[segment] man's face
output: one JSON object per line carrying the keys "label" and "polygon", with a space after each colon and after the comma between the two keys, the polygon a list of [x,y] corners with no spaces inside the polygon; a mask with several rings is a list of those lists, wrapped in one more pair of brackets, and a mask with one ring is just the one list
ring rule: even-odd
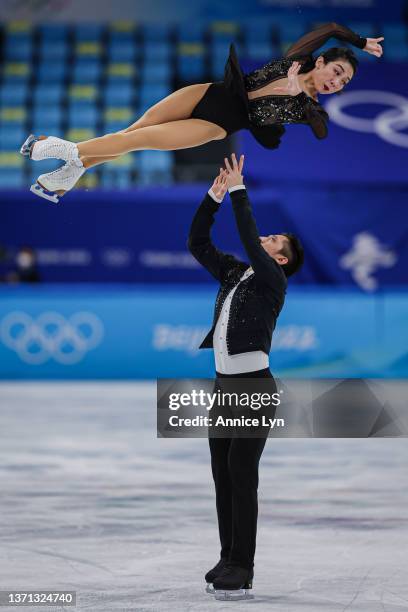
{"label": "man's face", "polygon": [[320,56],[316,61],[316,65],[313,73],[314,83],[318,93],[323,94],[332,94],[341,91],[346,84],[353,78],[353,68],[349,62],[340,58],[325,65],[323,57]]}
{"label": "man's face", "polygon": [[280,265],[284,265],[288,262],[288,258],[284,255],[281,252],[286,245],[288,245],[289,241],[287,237],[283,235],[270,235],[268,236],[260,236],[261,245],[268,254],[270,256],[274,258]]}

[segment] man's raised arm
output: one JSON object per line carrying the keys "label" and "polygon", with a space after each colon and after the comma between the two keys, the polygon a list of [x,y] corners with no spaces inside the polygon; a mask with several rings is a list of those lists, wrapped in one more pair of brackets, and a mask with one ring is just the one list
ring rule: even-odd
{"label": "man's raised arm", "polygon": [[240,238],[249,260],[258,280],[272,287],[276,287],[287,284],[284,273],[281,267],[265,250],[261,245],[259,233],[245,186],[243,180],[242,172],[243,164],[243,155],[238,163],[234,153],[231,159],[231,165],[226,157],[225,161],[227,172],[227,183],[232,202],[236,222]]}
{"label": "man's raised arm", "polygon": [[217,280],[221,282],[227,270],[238,263],[236,259],[231,255],[226,254],[217,249],[211,241],[211,229],[215,220],[214,216],[219,209],[221,203],[227,190],[226,177],[226,172],[220,168],[220,173],[216,178],[212,186],[204,198],[201,204],[195,214],[191,226],[187,245],[190,251],[197,261],[211,273]]}

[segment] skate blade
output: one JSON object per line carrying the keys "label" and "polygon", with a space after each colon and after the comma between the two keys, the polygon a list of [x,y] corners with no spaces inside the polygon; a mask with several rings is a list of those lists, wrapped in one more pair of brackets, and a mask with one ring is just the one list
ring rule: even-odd
{"label": "skate blade", "polygon": [[32,149],[35,143],[41,140],[43,140],[47,138],[47,137],[42,135],[38,137],[34,136],[36,135],[31,134],[25,141],[22,146],[20,150],[20,153],[24,156],[30,157],[31,160],[31,155]]}
{"label": "skate blade", "polygon": [[55,192],[49,191],[47,190],[37,183],[36,183],[32,185],[31,184],[30,191],[36,195],[54,203],[59,203],[60,196]]}
{"label": "skate blade", "polygon": [[20,153],[24,156],[30,156],[31,149],[33,145],[37,140],[35,136],[32,133],[25,141],[22,146],[20,150]]}
{"label": "skate blade", "polygon": [[215,590],[212,583],[207,583],[205,591],[210,594],[215,594]]}
{"label": "skate blade", "polygon": [[250,593],[248,589],[238,589],[234,590],[215,590],[215,599],[221,601],[228,601],[245,600],[254,599],[254,595]]}

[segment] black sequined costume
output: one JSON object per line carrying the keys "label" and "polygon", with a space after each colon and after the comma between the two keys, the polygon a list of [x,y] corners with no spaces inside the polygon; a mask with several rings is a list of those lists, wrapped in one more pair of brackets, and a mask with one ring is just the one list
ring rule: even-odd
{"label": "black sequined costume", "polygon": [[318,50],[331,36],[360,48],[365,48],[366,40],[347,28],[331,22],[307,34],[289,48],[284,58],[273,60],[264,66],[246,75],[243,75],[233,44],[225,67],[224,80],[211,84],[206,93],[194,109],[191,117],[207,120],[225,129],[228,135],[242,129],[249,129],[260,144],[268,148],[275,148],[279,146],[281,137],[285,130],[282,124],[293,123],[309,124],[317,138],[325,138],[327,134],[327,114],[319,103],[303,92],[295,96],[285,95],[269,95],[248,99],[248,92],[255,91],[276,80],[286,77],[293,60],[299,61],[302,65],[300,73],[308,73],[314,66],[313,51]]}
{"label": "black sequined costume", "polygon": [[232,355],[259,350],[269,354],[276,321],[284,304],[287,282],[283,269],[274,259],[268,255],[260,243],[258,230],[246,189],[241,189],[231,193],[232,206],[241,241],[254,273],[244,281],[238,282],[249,265],[229,254],[224,253],[215,247],[211,238],[211,229],[220,206],[207,194],[192,220],[188,243],[189,250],[201,265],[221,283],[216,301],[212,327],[199,348],[212,348],[214,331],[224,303],[231,290],[238,285],[231,302],[226,333],[228,355]]}

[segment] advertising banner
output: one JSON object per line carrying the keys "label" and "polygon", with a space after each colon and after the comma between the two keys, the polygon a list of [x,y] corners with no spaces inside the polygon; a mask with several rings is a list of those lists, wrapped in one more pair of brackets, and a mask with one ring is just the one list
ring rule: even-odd
{"label": "advertising banner", "polygon": [[[211,377],[214,372],[213,350],[198,350],[199,346],[211,326],[216,290],[192,286],[188,290],[158,287],[147,290],[80,287],[76,285],[27,289],[3,289],[0,302],[0,379],[147,379],[161,377]],[[340,377],[401,378],[408,377],[408,327],[405,322],[408,303],[407,293],[368,296],[352,292],[309,291],[291,290],[274,332],[270,359],[271,369],[277,375],[311,378],[322,377]]]}

